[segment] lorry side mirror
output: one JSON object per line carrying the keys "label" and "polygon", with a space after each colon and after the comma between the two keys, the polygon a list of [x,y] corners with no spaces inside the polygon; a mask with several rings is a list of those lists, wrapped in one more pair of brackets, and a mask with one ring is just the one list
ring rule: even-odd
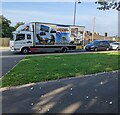
{"label": "lorry side mirror", "polygon": [[14,40],[13,35],[12,33],[10,36],[10,40]]}

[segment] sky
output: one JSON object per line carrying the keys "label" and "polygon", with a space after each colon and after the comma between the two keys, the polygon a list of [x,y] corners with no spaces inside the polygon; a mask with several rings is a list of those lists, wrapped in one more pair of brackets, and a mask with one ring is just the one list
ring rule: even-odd
{"label": "sky", "polygon": [[[32,22],[36,22],[34,21],[41,22],[45,22],[61,24],[65,24],[72,25],[73,23],[74,9],[74,0],[73,1],[73,2],[2,2],[2,10],[1,14],[3,15],[10,20],[11,20],[12,23],[10,24],[14,26],[17,22],[26,22],[24,23]],[[106,32],[108,33],[108,36],[114,36],[118,34],[118,11],[114,10],[105,11],[101,11],[97,9],[98,4],[97,6],[94,2],[82,2],[81,4],[77,4],[76,23],[76,25],[85,26],[85,30],[90,31],[92,31],[93,25],[93,19],[95,16],[95,32],[96,32],[102,35]]]}

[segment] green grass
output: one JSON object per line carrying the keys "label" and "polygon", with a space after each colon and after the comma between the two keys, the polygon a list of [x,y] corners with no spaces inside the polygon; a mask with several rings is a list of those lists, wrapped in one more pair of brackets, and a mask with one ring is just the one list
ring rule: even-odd
{"label": "green grass", "polygon": [[120,68],[118,65],[118,63],[120,60],[118,57],[119,55],[120,57],[120,53],[99,53],[95,54],[85,54],[67,55],[57,55],[43,56],[27,57],[22,60],[12,71],[2,78],[2,87],[9,86],[14,86],[29,83],[38,82],[43,81],[52,80],[70,77],[96,73],[106,71],[119,70]]}

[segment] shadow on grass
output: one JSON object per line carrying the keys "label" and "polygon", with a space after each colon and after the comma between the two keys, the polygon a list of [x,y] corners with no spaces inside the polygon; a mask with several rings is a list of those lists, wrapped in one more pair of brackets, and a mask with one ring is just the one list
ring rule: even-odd
{"label": "shadow on grass", "polygon": [[46,82],[35,85],[22,88],[7,90],[8,91],[3,91],[3,104],[2,102],[3,108],[3,113],[114,113],[118,112],[118,86],[117,82],[118,78],[118,72],[109,72],[111,73],[107,73],[96,75],[94,75],[89,77],[66,79],[62,80],[58,80],[54,82]]}

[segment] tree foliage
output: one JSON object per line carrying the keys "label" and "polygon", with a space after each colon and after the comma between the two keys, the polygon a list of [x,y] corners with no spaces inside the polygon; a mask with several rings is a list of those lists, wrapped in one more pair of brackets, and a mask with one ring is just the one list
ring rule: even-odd
{"label": "tree foliage", "polygon": [[0,31],[1,29],[0,34],[1,39],[3,36],[3,38],[8,37],[8,39],[11,35],[14,30],[15,32],[15,28],[16,30],[19,26],[24,24],[24,22],[19,22],[14,26],[16,27],[11,26],[11,21],[6,18],[2,15],[0,15]]}
{"label": "tree foliage", "polygon": [[11,26],[10,27],[11,21],[6,18],[2,15],[0,15],[0,31],[1,29],[0,33],[0,37],[4,37],[2,38],[6,37],[10,37],[12,33],[13,30],[14,32],[15,28]]}
{"label": "tree foliage", "polygon": [[97,0],[99,1],[94,2],[100,6],[98,7],[97,8],[97,9],[102,10],[116,9],[116,10],[120,11],[120,1],[114,0]]}
{"label": "tree foliage", "polygon": [[20,26],[26,23],[22,22],[19,22],[15,25],[15,29],[16,29]]}

